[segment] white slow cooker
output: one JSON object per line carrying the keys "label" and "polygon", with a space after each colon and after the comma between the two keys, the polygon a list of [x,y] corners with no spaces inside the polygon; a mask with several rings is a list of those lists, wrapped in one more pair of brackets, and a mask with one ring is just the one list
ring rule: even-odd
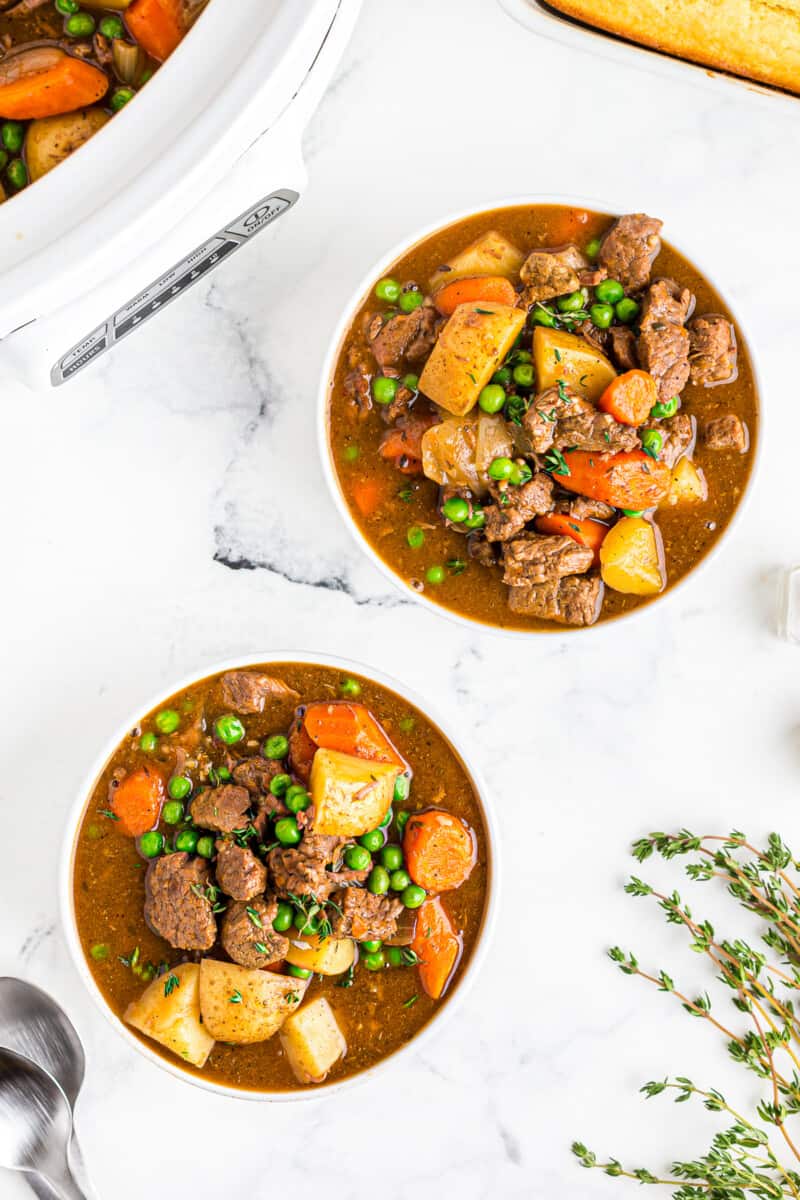
{"label": "white slow cooker", "polygon": [[333,73],[355,24],[362,0],[212,0],[192,31],[138,97],[76,154],[16,198],[0,206],[0,380],[11,377],[34,387],[61,386],[138,328],[294,205],[306,183],[301,148],[302,132]]}

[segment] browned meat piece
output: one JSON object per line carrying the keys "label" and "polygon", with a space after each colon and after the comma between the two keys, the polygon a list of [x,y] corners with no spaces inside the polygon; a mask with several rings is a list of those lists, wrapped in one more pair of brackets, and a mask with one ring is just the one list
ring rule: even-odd
{"label": "browned meat piece", "polygon": [[520,271],[521,280],[525,286],[524,299],[526,306],[576,291],[580,285],[578,271],[586,269],[589,265],[588,261],[575,245],[570,245],[560,250],[535,250],[528,256]]}
{"label": "browned meat piece", "polygon": [[571,576],[537,585],[528,585],[511,588],[509,594],[509,608],[516,614],[550,620],[563,624],[582,626],[592,625],[599,617],[602,607],[604,587],[599,575],[594,574],[587,576]]}
{"label": "browned meat piece", "polygon": [[237,785],[227,784],[218,787],[204,789],[191,802],[190,811],[193,822],[202,828],[227,834],[248,824],[245,815],[251,803],[250,795],[246,788]]}
{"label": "browned meat piece", "polygon": [[601,330],[595,326],[591,319],[586,318],[577,323],[574,330],[593,348],[604,354],[607,354],[609,339],[609,331],[605,330]]}
{"label": "browned meat piece", "polygon": [[334,872],[327,870],[339,860],[343,839],[313,834],[306,834],[297,847],[291,848],[278,847],[269,852],[267,860],[269,871],[275,891],[279,896],[298,895],[312,895],[319,901],[325,900],[339,883]]}
{"label": "browned meat piece", "polygon": [[260,795],[268,793],[271,780],[277,775],[283,772],[283,763],[278,760],[269,760],[260,756],[252,756],[241,760],[233,768],[232,775],[235,783],[246,788],[252,795]]}
{"label": "browned meat piece", "polygon": [[609,350],[610,356],[618,368],[623,372],[639,368],[639,363],[636,342],[636,338],[632,330],[628,326],[616,325],[609,328]]}
{"label": "browned meat piece", "polygon": [[145,893],[144,917],[150,928],[177,949],[198,951],[210,949],[216,941],[217,929],[211,903],[206,893],[211,881],[208,864],[200,857],[190,858],[187,853],[177,852],[151,860],[145,878]]}
{"label": "browned meat piece", "polygon": [[594,288],[602,282],[608,277],[608,273],[606,269],[602,267],[595,267],[579,270],[577,273],[580,286]]}
{"label": "browned meat piece", "polygon": [[606,233],[602,239],[598,256],[598,264],[606,269],[609,277],[618,280],[627,291],[638,291],[649,283],[652,264],[660,251],[660,241],[659,234],[664,222],[642,214],[628,214],[619,218]]}
{"label": "browned meat piece", "polygon": [[279,701],[299,700],[299,694],[280,679],[255,671],[229,671],[222,677],[221,684],[223,703],[240,714],[250,714],[263,712],[266,700],[271,697]]}
{"label": "browned meat piece", "polygon": [[246,901],[262,894],[266,887],[266,867],[249,849],[239,846],[234,841],[218,840],[216,844],[217,854],[215,870],[217,882],[222,891],[237,901]]}
{"label": "browned meat piece", "polygon": [[312,763],[317,747],[307,732],[303,723],[304,710],[295,717],[288,736],[289,746],[288,760],[292,771],[305,785],[309,781]]}
{"label": "browned meat piece", "polygon": [[356,408],[360,417],[365,417],[372,407],[372,400],[370,388],[370,377],[362,368],[357,366],[350,370],[345,376],[343,383],[344,391]]}
{"label": "browned meat piece", "polygon": [[696,423],[692,417],[686,413],[678,412],[675,416],[659,421],[650,421],[645,428],[655,429],[660,433],[663,439],[662,448],[658,455],[658,459],[672,468],[681,456],[693,448],[696,437]]}
{"label": "browned meat piece", "polygon": [[539,394],[522,418],[521,428],[526,450],[532,453],[545,454],[554,444],[557,422],[561,419],[577,413],[594,413],[594,406],[565,386],[550,388]]}
{"label": "browned meat piece", "polygon": [[427,357],[435,343],[441,319],[434,308],[429,305],[422,305],[409,314],[398,313],[385,320],[380,313],[371,320],[368,330],[369,347],[380,367],[395,366],[405,359],[412,363]]}
{"label": "browned meat piece", "polygon": [[[392,425],[401,417],[406,417],[410,412],[417,398],[417,393],[402,384],[397,390],[395,396],[391,403],[380,407],[381,416],[385,423]],[[388,370],[385,375],[391,375]]]}
{"label": "browned meat piece", "polygon": [[570,537],[555,535],[543,535],[529,533],[504,545],[504,570],[503,581],[513,588],[522,585],[539,584],[552,580],[557,580],[564,576],[581,574],[589,570],[593,564],[594,554],[591,548],[583,546]]}
{"label": "browned meat piece", "polygon": [[504,491],[495,490],[498,503],[484,507],[486,519],[484,534],[488,541],[504,541],[513,537],[523,529],[526,523],[536,516],[553,511],[553,481],[547,473],[539,472],[528,482],[519,486],[510,487]]}
{"label": "browned meat piece", "polygon": [[373,940],[386,940],[392,937],[396,931],[398,918],[403,910],[403,904],[398,899],[373,895],[362,888],[351,888],[337,893],[332,899],[337,908],[332,921],[334,937],[353,937],[356,941]]}
{"label": "browned meat piece", "polygon": [[690,341],[689,362],[691,383],[706,386],[734,381],[737,374],[737,350],[734,326],[723,316],[715,313],[695,316],[688,325]]}
{"label": "browned meat piece", "polygon": [[601,501],[581,496],[567,496],[557,502],[557,511],[566,513],[579,520],[588,519],[603,521],[610,521],[616,514],[615,508]]}
{"label": "browned meat piece", "polygon": [[555,446],[560,449],[577,449],[611,453],[632,450],[640,446],[640,439],[636,430],[630,426],[619,423],[610,414],[593,410],[585,413],[577,413],[557,422],[554,440]]}
{"label": "browned meat piece", "polygon": [[284,959],[289,948],[289,940],[274,930],[272,924],[279,910],[275,898],[258,898],[247,904],[237,902],[230,904],[222,919],[220,934],[222,946],[233,961],[242,966],[252,969],[260,969]]}
{"label": "browned meat piece", "polygon": [[726,412],[708,420],[704,426],[703,435],[704,444],[710,449],[717,450],[733,450],[743,454],[747,449],[749,444],[749,436],[746,426],[737,415],[731,412]]}
{"label": "browned meat piece", "polygon": [[665,402],[680,394],[688,380],[690,371],[689,358],[690,341],[688,332],[684,326],[694,306],[694,297],[688,289],[683,289],[671,279],[660,279],[651,285],[643,301],[640,317],[640,333],[637,346],[640,365],[656,379],[660,401]]}
{"label": "browned meat piece", "polygon": [[9,16],[14,17],[27,15],[46,4],[49,0],[5,0],[4,4],[0,4],[0,12],[5,13]]}
{"label": "browned meat piece", "polygon": [[498,560],[495,548],[482,534],[474,533],[467,537],[467,550],[470,559],[485,567],[492,567],[496,565]]}

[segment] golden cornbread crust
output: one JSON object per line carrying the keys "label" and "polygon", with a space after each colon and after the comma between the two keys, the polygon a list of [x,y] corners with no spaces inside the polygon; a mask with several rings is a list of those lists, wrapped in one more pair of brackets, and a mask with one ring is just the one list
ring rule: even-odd
{"label": "golden cornbread crust", "polygon": [[569,16],[622,37],[664,52],[800,94],[800,0],[681,0],[545,0],[551,7]]}

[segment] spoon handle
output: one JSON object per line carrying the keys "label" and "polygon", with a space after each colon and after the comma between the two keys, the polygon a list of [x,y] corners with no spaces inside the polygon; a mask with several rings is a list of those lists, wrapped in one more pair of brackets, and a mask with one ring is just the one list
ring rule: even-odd
{"label": "spoon handle", "polygon": [[41,1174],[39,1178],[48,1188],[48,1200],[88,1200],[85,1192],[79,1187],[74,1178],[69,1167],[65,1163],[63,1170],[59,1171],[58,1176]]}
{"label": "spoon handle", "polygon": [[[39,1200],[60,1200],[58,1193],[51,1184],[44,1176],[37,1173],[30,1173],[25,1176],[29,1186]],[[85,1169],[81,1152],[74,1133],[71,1143],[71,1157],[74,1171],[80,1180],[85,1179]]]}

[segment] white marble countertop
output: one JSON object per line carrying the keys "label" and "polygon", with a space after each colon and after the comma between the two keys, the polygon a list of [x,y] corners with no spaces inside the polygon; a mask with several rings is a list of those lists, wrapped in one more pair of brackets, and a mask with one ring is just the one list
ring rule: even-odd
{"label": "white marble countertop", "polygon": [[[89,1069],[77,1124],[99,1196],[135,1200],[155,1189],[194,1200],[237,1194],[309,1196],[317,1183],[341,1200],[527,1197],[589,1200],[624,1192],[623,1183],[582,1175],[568,1153],[573,1136],[637,1161],[661,1162],[680,1149],[702,1149],[714,1118],[648,1106],[635,1095],[643,1080],[682,1070],[725,1086],[724,1052],[666,1001],[616,974],[603,953],[617,939],[700,983],[700,968],[621,892],[628,842],[646,829],[676,826],[794,832],[799,779],[797,651],[775,636],[777,571],[800,556],[795,500],[798,446],[779,414],[797,408],[798,117],[731,91],[655,76],[525,35],[491,0],[367,0],[355,37],[306,137],[311,183],[295,211],[69,389],[34,398],[3,383],[3,548],[0,796],[4,817],[0,971],[25,975],[63,1001],[85,1040]],[[291,645],[354,656],[406,680],[459,722],[495,792],[505,844],[505,886],[498,933],[481,980],[440,1039],[387,1075],[328,1104],[261,1106],[217,1098],[179,1082],[134,1055],[92,1006],[69,960],[58,925],[55,874],[63,822],[75,788],[102,741],[138,702],[180,674],[227,655]],[[415,226],[458,207],[527,191],[583,194],[664,217],[667,234],[701,257],[740,310],[760,355],[770,420],[761,477],[731,544],[693,583],[637,620],[576,637],[553,635],[521,644],[461,629],[405,600],[365,561],[334,512],[322,482],[314,437],[314,399],[321,357],[343,299],[376,256]],[[0,1196],[25,1195],[19,1181],[0,1175]]]}

